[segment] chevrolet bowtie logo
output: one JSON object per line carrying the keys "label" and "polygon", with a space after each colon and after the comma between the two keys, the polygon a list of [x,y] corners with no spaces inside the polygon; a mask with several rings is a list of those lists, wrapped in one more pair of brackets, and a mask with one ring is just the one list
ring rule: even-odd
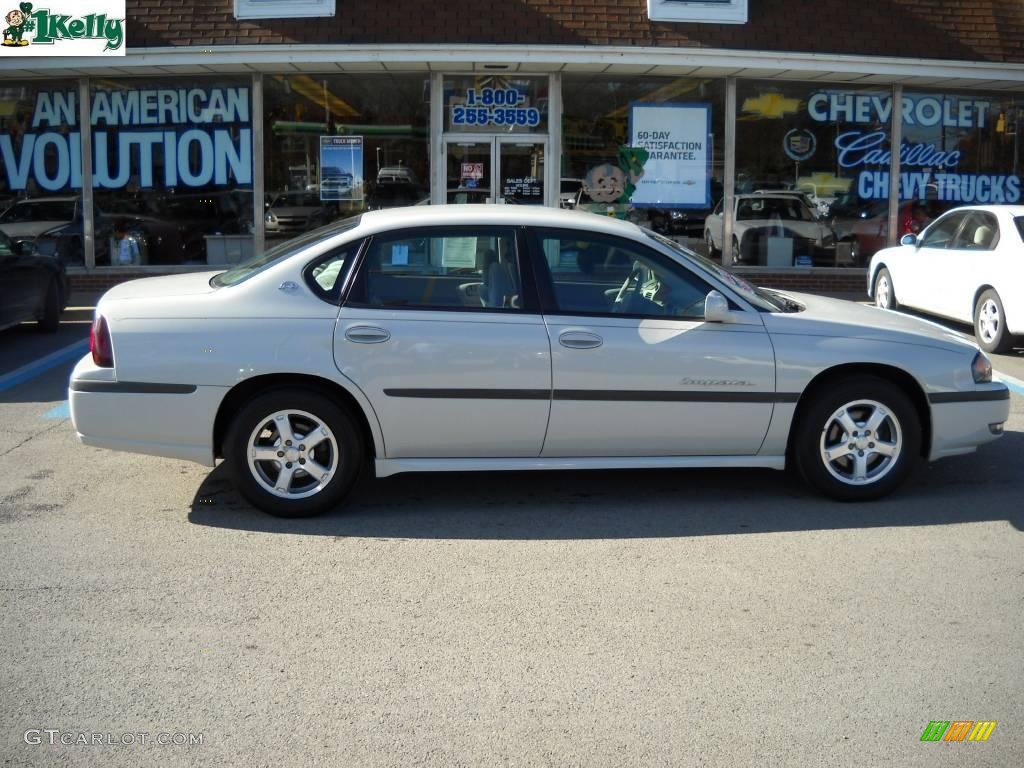
{"label": "chevrolet bowtie logo", "polygon": [[766,118],[780,118],[787,114],[799,112],[800,100],[793,98],[787,98],[777,93],[764,93],[755,98],[748,98],[743,101],[742,111],[760,115]]}

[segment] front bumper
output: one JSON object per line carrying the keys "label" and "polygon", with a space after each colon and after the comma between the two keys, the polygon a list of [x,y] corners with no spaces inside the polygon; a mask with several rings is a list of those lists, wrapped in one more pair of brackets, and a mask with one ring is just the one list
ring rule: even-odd
{"label": "front bumper", "polygon": [[1002,425],[1008,420],[1010,409],[1009,390],[1003,385],[994,385],[982,391],[991,399],[931,403],[932,417],[932,443],[929,460],[973,452],[980,445],[994,441],[1002,434]]}

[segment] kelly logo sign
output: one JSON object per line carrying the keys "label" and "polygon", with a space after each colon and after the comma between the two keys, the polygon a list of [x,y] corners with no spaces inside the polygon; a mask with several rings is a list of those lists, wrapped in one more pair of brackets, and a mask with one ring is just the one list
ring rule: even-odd
{"label": "kelly logo sign", "polygon": [[[62,5],[37,9],[32,2],[24,2],[1,13],[0,28],[2,35],[1,56],[123,56],[125,52],[125,0],[51,0]],[[13,0],[0,0],[0,10],[5,4],[14,5]]]}

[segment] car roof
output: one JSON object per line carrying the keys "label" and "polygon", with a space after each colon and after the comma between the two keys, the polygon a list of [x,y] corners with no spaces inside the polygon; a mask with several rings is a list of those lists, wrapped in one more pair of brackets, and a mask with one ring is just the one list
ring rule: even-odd
{"label": "car roof", "polygon": [[609,217],[586,212],[571,211],[541,206],[506,205],[496,204],[460,205],[450,204],[439,206],[416,206],[368,211],[362,215],[361,227],[369,227],[376,231],[408,226],[434,226],[475,224],[510,225],[524,225],[555,228],[564,227],[635,238],[642,236],[641,229],[634,224]]}
{"label": "car roof", "polygon": [[972,210],[989,212],[995,214],[1008,214],[1015,217],[1024,216],[1024,205],[1016,204],[994,204],[990,205],[961,205],[944,212],[949,213],[956,211]]}

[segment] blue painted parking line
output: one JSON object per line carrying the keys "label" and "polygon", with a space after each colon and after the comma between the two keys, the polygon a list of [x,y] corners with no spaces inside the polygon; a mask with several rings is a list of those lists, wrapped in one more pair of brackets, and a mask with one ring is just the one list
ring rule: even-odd
{"label": "blue painted parking line", "polygon": [[68,401],[64,401],[43,414],[42,419],[70,419],[70,409]]}
{"label": "blue painted parking line", "polygon": [[994,374],[994,379],[1001,381],[1013,392],[1020,395],[1024,395],[1024,381],[997,371]]}
{"label": "blue painted parking line", "polygon": [[6,391],[33,379],[51,369],[81,357],[88,350],[89,344],[88,340],[84,339],[54,352],[37,360],[33,361],[6,374],[0,376],[0,392]]}

